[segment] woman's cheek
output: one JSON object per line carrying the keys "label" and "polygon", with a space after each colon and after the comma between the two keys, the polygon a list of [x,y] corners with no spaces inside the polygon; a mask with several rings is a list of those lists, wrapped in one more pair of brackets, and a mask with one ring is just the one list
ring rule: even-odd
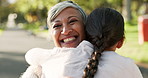
{"label": "woman's cheek", "polygon": [[59,39],[60,35],[60,31],[53,30],[51,34],[52,36],[52,38],[56,47],[60,47]]}

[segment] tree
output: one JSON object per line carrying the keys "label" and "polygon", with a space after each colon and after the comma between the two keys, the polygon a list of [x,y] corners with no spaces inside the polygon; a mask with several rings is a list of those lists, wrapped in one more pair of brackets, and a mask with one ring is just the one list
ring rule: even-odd
{"label": "tree", "polygon": [[125,21],[130,21],[132,19],[131,12],[131,0],[123,0],[123,4],[122,13],[125,19]]}
{"label": "tree", "polygon": [[7,18],[9,14],[10,13],[14,12],[13,9],[14,9],[13,5],[11,5],[6,1],[8,0],[0,0],[0,23],[6,22],[7,20]]}
{"label": "tree", "polygon": [[17,0],[17,2],[15,4],[16,8],[14,9],[18,12],[23,13],[26,20],[31,23],[32,22],[39,21],[43,21],[41,20],[46,19],[47,15],[47,12],[50,7],[56,3],[58,3],[54,0]]}

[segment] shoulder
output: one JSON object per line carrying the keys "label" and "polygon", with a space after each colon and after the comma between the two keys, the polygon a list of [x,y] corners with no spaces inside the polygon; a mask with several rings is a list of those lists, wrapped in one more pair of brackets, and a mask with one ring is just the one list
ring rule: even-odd
{"label": "shoulder", "polygon": [[116,67],[126,68],[130,68],[136,65],[134,61],[134,60],[131,59],[127,57],[122,56],[112,51],[107,51],[109,52],[103,52],[102,56],[101,57],[102,60],[100,62],[103,64],[115,65],[113,67],[117,66],[115,67],[118,68]]}
{"label": "shoulder", "polygon": [[[114,52],[104,52],[101,57],[100,64],[98,66],[98,70],[97,75],[98,77],[109,78],[142,78],[141,73],[140,74],[139,70],[133,60],[129,58],[121,56]],[[105,74],[108,73],[107,75]]]}
{"label": "shoulder", "polygon": [[31,49],[26,53],[25,58],[28,64],[33,65],[39,65],[45,61],[48,57],[50,54],[51,51],[52,53],[52,49],[48,50],[49,49],[36,48],[32,48],[34,49]]}
{"label": "shoulder", "polygon": [[135,61],[127,57],[122,56],[113,51],[105,51],[102,53],[101,60],[102,58],[102,62],[114,63],[115,65],[116,63],[119,64],[119,63],[122,64],[127,64],[125,63],[132,64],[136,64],[133,62]]}

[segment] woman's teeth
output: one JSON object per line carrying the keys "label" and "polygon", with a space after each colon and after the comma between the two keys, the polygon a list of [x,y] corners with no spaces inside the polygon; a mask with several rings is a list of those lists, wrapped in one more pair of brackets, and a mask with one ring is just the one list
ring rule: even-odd
{"label": "woman's teeth", "polygon": [[75,37],[70,37],[72,38],[67,38],[63,40],[65,43],[68,42],[75,40]]}

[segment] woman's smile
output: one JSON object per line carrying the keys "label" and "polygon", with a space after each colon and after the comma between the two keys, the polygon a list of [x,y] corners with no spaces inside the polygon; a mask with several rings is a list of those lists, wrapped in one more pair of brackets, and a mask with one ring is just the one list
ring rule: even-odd
{"label": "woman's smile", "polygon": [[70,38],[66,38],[62,40],[64,43],[68,43],[73,41],[77,39],[74,37],[68,37]]}

